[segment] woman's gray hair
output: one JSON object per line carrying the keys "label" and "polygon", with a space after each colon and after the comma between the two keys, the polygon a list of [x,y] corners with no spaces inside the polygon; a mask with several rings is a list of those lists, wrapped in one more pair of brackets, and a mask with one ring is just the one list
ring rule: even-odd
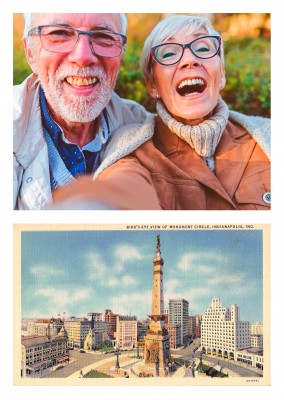
{"label": "woman's gray hair", "polygon": [[[25,24],[24,32],[23,36],[24,38],[28,36],[28,32],[29,32],[32,26],[32,20],[34,16],[34,14],[24,14]],[[127,19],[125,14],[120,13],[121,32],[120,32],[121,34],[126,35],[127,23]]]}
{"label": "woman's gray hair", "polygon": [[[150,55],[151,48],[168,40],[177,33],[181,32],[185,35],[189,35],[194,32],[202,29],[209,35],[214,35],[221,36],[212,26],[210,22],[207,18],[198,16],[178,15],[174,15],[165,18],[158,23],[147,38],[145,42],[141,57],[141,68],[145,79],[147,78],[153,81],[153,76],[151,54]],[[224,53],[223,42],[222,40],[220,56],[222,65],[224,65]]]}

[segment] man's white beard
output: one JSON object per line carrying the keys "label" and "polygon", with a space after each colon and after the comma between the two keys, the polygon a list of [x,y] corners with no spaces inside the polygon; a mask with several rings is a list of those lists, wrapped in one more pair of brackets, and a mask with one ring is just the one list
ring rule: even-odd
{"label": "man's white beard", "polygon": [[[95,66],[93,67],[82,68],[66,67],[59,67],[54,76],[49,75],[47,85],[41,78],[41,73],[40,68],[38,68],[39,78],[47,100],[53,111],[68,123],[73,123],[77,122],[84,123],[90,122],[96,119],[109,102],[114,86],[109,82],[113,82],[112,77],[108,79],[103,69]],[[73,96],[75,97],[66,96],[63,91],[63,82],[66,76],[87,77],[97,77],[99,84],[94,93],[88,96]]]}

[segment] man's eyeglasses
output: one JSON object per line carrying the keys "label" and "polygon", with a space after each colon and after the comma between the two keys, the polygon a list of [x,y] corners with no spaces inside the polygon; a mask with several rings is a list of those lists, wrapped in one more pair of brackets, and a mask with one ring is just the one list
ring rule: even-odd
{"label": "man's eyeglasses", "polygon": [[58,25],[45,25],[43,26],[38,26],[32,29],[28,33],[29,36],[34,35],[39,35],[40,37],[41,43],[44,49],[50,52],[59,53],[69,53],[74,49],[79,39],[79,35],[88,35],[91,48],[96,55],[110,58],[120,56],[123,51],[127,41],[127,39],[124,35],[105,30],[83,31],[69,27]]}
{"label": "man's eyeglasses", "polygon": [[176,64],[180,61],[183,55],[186,48],[189,48],[192,53],[198,58],[203,59],[208,59],[213,57],[220,53],[221,41],[221,37],[217,36],[203,36],[187,44],[171,43],[165,43],[155,46],[151,50],[151,54],[155,60],[159,64],[167,66]]}

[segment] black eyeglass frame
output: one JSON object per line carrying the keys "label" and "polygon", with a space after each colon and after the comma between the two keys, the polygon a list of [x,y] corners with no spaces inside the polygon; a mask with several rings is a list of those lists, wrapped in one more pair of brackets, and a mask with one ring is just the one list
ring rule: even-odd
{"label": "black eyeglass frame", "polygon": [[[159,44],[151,48],[150,53],[154,60],[161,65],[166,66],[170,66],[175,64],[179,62],[183,56],[184,52],[186,48],[189,48],[193,55],[198,58],[201,59],[209,59],[214,57],[218,54],[220,57],[222,38],[219,36],[210,35],[206,36],[202,36],[198,38],[187,44],[183,44],[172,42]],[[191,48],[192,44],[201,39],[205,39],[206,38],[214,38],[218,40],[218,47],[215,54],[209,57],[201,57],[196,54],[195,53]],[[155,52],[157,48],[163,47],[169,45],[177,45],[181,47],[182,49],[181,55],[179,59],[173,63],[169,64],[162,63],[156,56]]]}
{"label": "black eyeglass frame", "polygon": [[[124,50],[127,43],[127,37],[124,35],[119,33],[106,30],[100,30],[100,29],[89,31],[84,31],[67,26],[58,24],[59,25],[41,25],[33,28],[28,32],[28,36],[37,35],[41,36],[40,37],[41,43],[44,49],[47,51],[54,53],[63,54],[67,54],[73,51],[78,42],[79,38],[80,35],[84,35],[84,34],[89,36],[89,39],[91,39],[91,35],[96,32],[108,33],[119,36],[122,38],[122,46],[119,54],[115,56],[103,56],[101,57],[112,58],[119,57],[122,53]],[[42,29],[47,27],[50,27],[68,29],[73,31],[77,33],[77,38],[72,49],[69,51],[62,51],[64,52],[58,51],[52,51],[45,48],[42,42],[41,33]],[[93,53],[96,54],[96,53],[93,48],[93,46],[91,40],[89,40],[90,46],[91,48]]]}

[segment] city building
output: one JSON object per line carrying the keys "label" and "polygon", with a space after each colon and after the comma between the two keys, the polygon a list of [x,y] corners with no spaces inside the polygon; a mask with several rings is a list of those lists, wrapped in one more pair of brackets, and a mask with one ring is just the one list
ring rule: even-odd
{"label": "city building", "polygon": [[165,320],[165,324],[168,325],[169,321],[168,319],[169,315],[169,310],[167,309],[164,310]]}
{"label": "city building", "polygon": [[27,322],[27,335],[30,336],[44,336],[57,335],[63,325],[63,321],[59,318],[55,319],[56,318],[52,318],[48,319],[39,319]]}
{"label": "city building", "polygon": [[144,322],[138,321],[137,324],[137,335],[138,339],[143,339],[145,336],[147,332],[149,326],[149,322]]}
{"label": "city building", "polygon": [[254,349],[245,349],[247,350],[237,351],[236,354],[236,360],[240,363],[246,364],[246,365],[257,368],[261,370],[263,370],[264,363],[263,352],[261,351],[257,351]]}
{"label": "city building", "polygon": [[189,335],[189,331],[188,314],[189,304],[187,300],[183,299],[170,299],[169,304],[169,325],[179,325],[181,326],[182,336],[182,344],[184,344],[188,341]]}
{"label": "city building", "polygon": [[189,330],[188,333],[190,338],[195,338],[196,336],[196,316],[188,316],[188,326]]}
{"label": "city building", "polygon": [[93,329],[93,326],[94,322],[98,321],[102,321],[103,314],[98,312],[90,312],[87,314],[87,318],[90,322],[91,320],[91,326]]}
{"label": "city building", "polygon": [[21,371],[22,377],[26,377],[28,375],[39,373],[44,369],[63,361],[68,361],[69,359],[67,343],[67,337],[64,335],[59,335],[55,336],[28,336],[22,337],[21,342]]}
{"label": "city building", "polygon": [[259,335],[256,334],[252,335],[251,334],[250,343],[251,347],[261,350],[263,349],[263,335]]}
{"label": "city building", "polygon": [[117,324],[117,318],[118,314],[114,314],[110,309],[105,309],[102,315],[102,320],[104,321],[108,321],[109,323],[109,333],[111,337],[114,337],[117,329],[116,322]]}
{"label": "city building", "polygon": [[137,339],[138,335],[137,326],[137,318],[134,316],[117,316],[117,322],[116,327],[117,325],[116,338],[116,347],[118,348],[127,349],[131,349],[135,347],[137,347]]}
{"label": "city building", "polygon": [[201,337],[201,329],[202,319],[202,315],[199,315],[199,314],[195,316],[196,318],[196,332],[195,336],[197,337]]}
{"label": "city building", "polygon": [[91,327],[91,321],[89,321],[85,319],[76,319],[72,318],[72,319],[64,321],[64,327],[67,332],[68,336],[68,346],[71,348],[83,348],[84,344],[84,342],[88,334]]}
{"label": "city building", "polygon": [[250,324],[250,331],[252,335],[263,335],[263,324],[259,322],[255,322]]}
{"label": "city building", "polygon": [[111,345],[111,341],[108,333],[106,332],[100,332],[90,328],[85,340],[83,348],[88,351],[95,350],[105,346]]}
{"label": "city building", "polygon": [[170,340],[170,347],[171,349],[175,349],[181,346],[182,341],[181,326],[182,325],[167,325],[167,328]]}
{"label": "city building", "polygon": [[232,305],[228,308],[223,307],[219,299],[215,299],[212,300],[210,308],[206,310],[204,317],[203,315],[201,330],[201,346],[204,353],[226,359],[236,360],[236,352],[250,347],[250,322],[245,322],[240,320],[240,311],[238,305]]}

